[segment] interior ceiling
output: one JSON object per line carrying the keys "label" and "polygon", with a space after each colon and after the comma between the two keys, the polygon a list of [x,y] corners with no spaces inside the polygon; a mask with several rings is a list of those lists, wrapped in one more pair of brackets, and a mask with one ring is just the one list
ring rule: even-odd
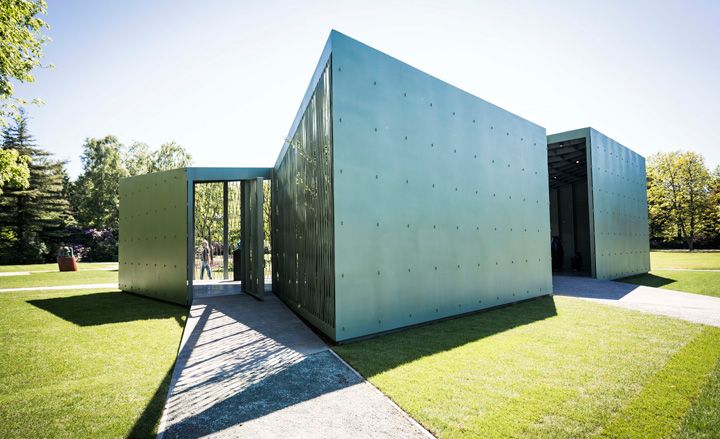
{"label": "interior ceiling", "polygon": [[587,173],[586,146],[584,138],[548,144],[548,170],[550,187],[554,188],[586,179]]}

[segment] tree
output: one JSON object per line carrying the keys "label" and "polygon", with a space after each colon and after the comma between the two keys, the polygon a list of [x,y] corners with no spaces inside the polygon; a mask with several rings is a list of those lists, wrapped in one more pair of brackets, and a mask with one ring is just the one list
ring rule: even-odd
{"label": "tree", "polygon": [[3,193],[2,188],[7,185],[23,189],[29,187],[29,169],[28,164],[30,160],[29,156],[21,155],[16,149],[0,149],[0,196]]}
{"label": "tree", "polygon": [[264,197],[263,209],[264,231],[264,237],[267,242],[271,239],[271,199],[272,193],[271,184],[272,184],[270,180],[263,180],[263,193]]}
{"label": "tree", "polygon": [[3,132],[3,147],[5,151],[13,151],[20,155],[28,157],[29,178],[27,187],[8,187],[0,198],[0,233],[2,237],[0,248],[0,258],[4,262],[39,262],[54,255],[55,247],[63,238],[65,227],[73,222],[68,201],[64,194],[64,180],[66,176],[63,162],[52,160],[51,154],[36,146],[33,138],[28,131],[26,116],[21,111],[20,120],[13,125],[5,128]]}
{"label": "tree", "polygon": [[720,237],[720,165],[718,165],[712,173],[711,179],[708,208],[708,217],[706,233],[716,240]]}
{"label": "tree", "polygon": [[686,242],[689,250],[693,251],[698,231],[703,230],[708,220],[708,210],[711,179],[702,155],[690,151],[686,152],[675,151],[667,153],[659,153],[651,156],[648,162],[648,196],[649,212],[651,219],[651,230],[669,238],[677,236]]}
{"label": "tree", "polygon": [[130,176],[140,175],[152,172],[156,172],[186,167],[192,165],[192,156],[181,146],[174,142],[163,143],[157,151],[151,151],[147,144],[140,142],[134,142],[128,149],[123,160],[126,168]]}
{"label": "tree", "polygon": [[173,141],[162,144],[160,148],[152,154],[152,161],[151,172],[155,172],[180,168],[190,166],[192,163],[192,157],[184,148]]}
{"label": "tree", "polygon": [[76,182],[72,185],[71,196],[76,217],[81,225],[101,229],[117,229],[119,220],[119,179],[128,175],[121,159],[121,152],[122,146],[115,136],[108,135],[100,139],[90,138],[86,139],[81,157],[83,170]]}
{"label": "tree", "polygon": [[34,78],[30,71],[41,65],[42,49],[48,40],[41,31],[49,26],[38,16],[46,14],[47,6],[45,0],[1,0],[0,5],[0,52],[0,123],[3,127],[7,126],[10,118],[14,118],[16,122],[20,120],[20,107],[27,102],[14,96],[14,88],[11,80],[22,82],[33,82]]}
{"label": "tree", "polygon": [[151,172],[153,159],[152,154],[148,145],[142,142],[133,142],[127,150],[123,158],[123,162],[129,176],[142,175]]}
{"label": "tree", "polygon": [[[223,183],[219,182],[203,183],[195,185],[195,228],[196,248],[199,248],[199,244],[203,239],[208,241],[212,250],[214,242],[222,242],[223,222]],[[229,186],[229,192],[238,190],[233,186]],[[238,196],[235,194],[229,194],[229,197]]]}

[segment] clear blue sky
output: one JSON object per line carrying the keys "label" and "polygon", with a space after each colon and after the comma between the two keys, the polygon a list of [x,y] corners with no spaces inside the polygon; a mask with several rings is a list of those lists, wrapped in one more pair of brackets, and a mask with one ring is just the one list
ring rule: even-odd
{"label": "clear blue sky", "polygon": [[720,159],[720,1],[600,1],[596,2],[480,1],[215,1],[91,1],[49,0],[49,34],[54,40],[47,46],[45,61],[56,65],[55,69],[38,71],[36,84],[17,88],[24,98],[42,97],[47,104],[29,109],[32,130],[40,144],[69,162],[71,176],[79,174],[81,147],[85,138],[115,134],[125,145],[136,139],[154,146],[173,139],[190,150],[197,166],[273,166],[330,30],[334,28],[463,89],[556,132],[592,126],[642,154],[681,148],[702,152],[713,168]]}

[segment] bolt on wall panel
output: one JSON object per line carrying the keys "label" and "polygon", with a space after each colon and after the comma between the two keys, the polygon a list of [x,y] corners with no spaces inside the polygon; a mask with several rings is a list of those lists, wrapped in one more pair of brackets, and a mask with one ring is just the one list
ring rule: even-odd
{"label": "bolt on wall panel", "polygon": [[336,340],[345,340],[551,293],[551,277],[548,179],[545,132],[542,128],[337,32],[332,32],[332,88],[336,319]]}
{"label": "bolt on wall panel", "polygon": [[185,168],[121,179],[120,184],[120,200],[119,285],[121,290],[181,304],[187,305],[187,180]]}
{"label": "bolt on wall panel", "polygon": [[645,158],[594,129],[589,130],[590,142],[591,180],[592,186],[595,259],[595,277],[602,279],[613,279],[650,271]]}

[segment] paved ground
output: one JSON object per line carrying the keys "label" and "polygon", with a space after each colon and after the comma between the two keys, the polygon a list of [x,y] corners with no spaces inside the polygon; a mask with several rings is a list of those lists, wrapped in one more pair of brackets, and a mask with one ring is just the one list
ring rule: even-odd
{"label": "paved ground", "polygon": [[599,280],[586,277],[558,276],[553,276],[553,288],[554,294],[581,298],[635,310],[668,316],[699,323],[720,327],[720,298],[618,282]]}
{"label": "paved ground", "polygon": [[51,290],[86,289],[118,289],[118,283],[100,283],[98,284],[86,284],[74,285],[52,286],[26,287],[16,288],[12,288],[0,289],[0,293],[6,292],[29,291]]}
{"label": "paved ground", "polygon": [[160,436],[164,438],[225,437],[251,437],[255,438],[300,437],[340,438],[345,437],[427,437],[428,433],[403,413],[388,399],[345,364],[301,321],[278,299],[271,294],[262,303],[246,295],[201,298],[193,303],[173,375],[169,394],[160,428]]}

